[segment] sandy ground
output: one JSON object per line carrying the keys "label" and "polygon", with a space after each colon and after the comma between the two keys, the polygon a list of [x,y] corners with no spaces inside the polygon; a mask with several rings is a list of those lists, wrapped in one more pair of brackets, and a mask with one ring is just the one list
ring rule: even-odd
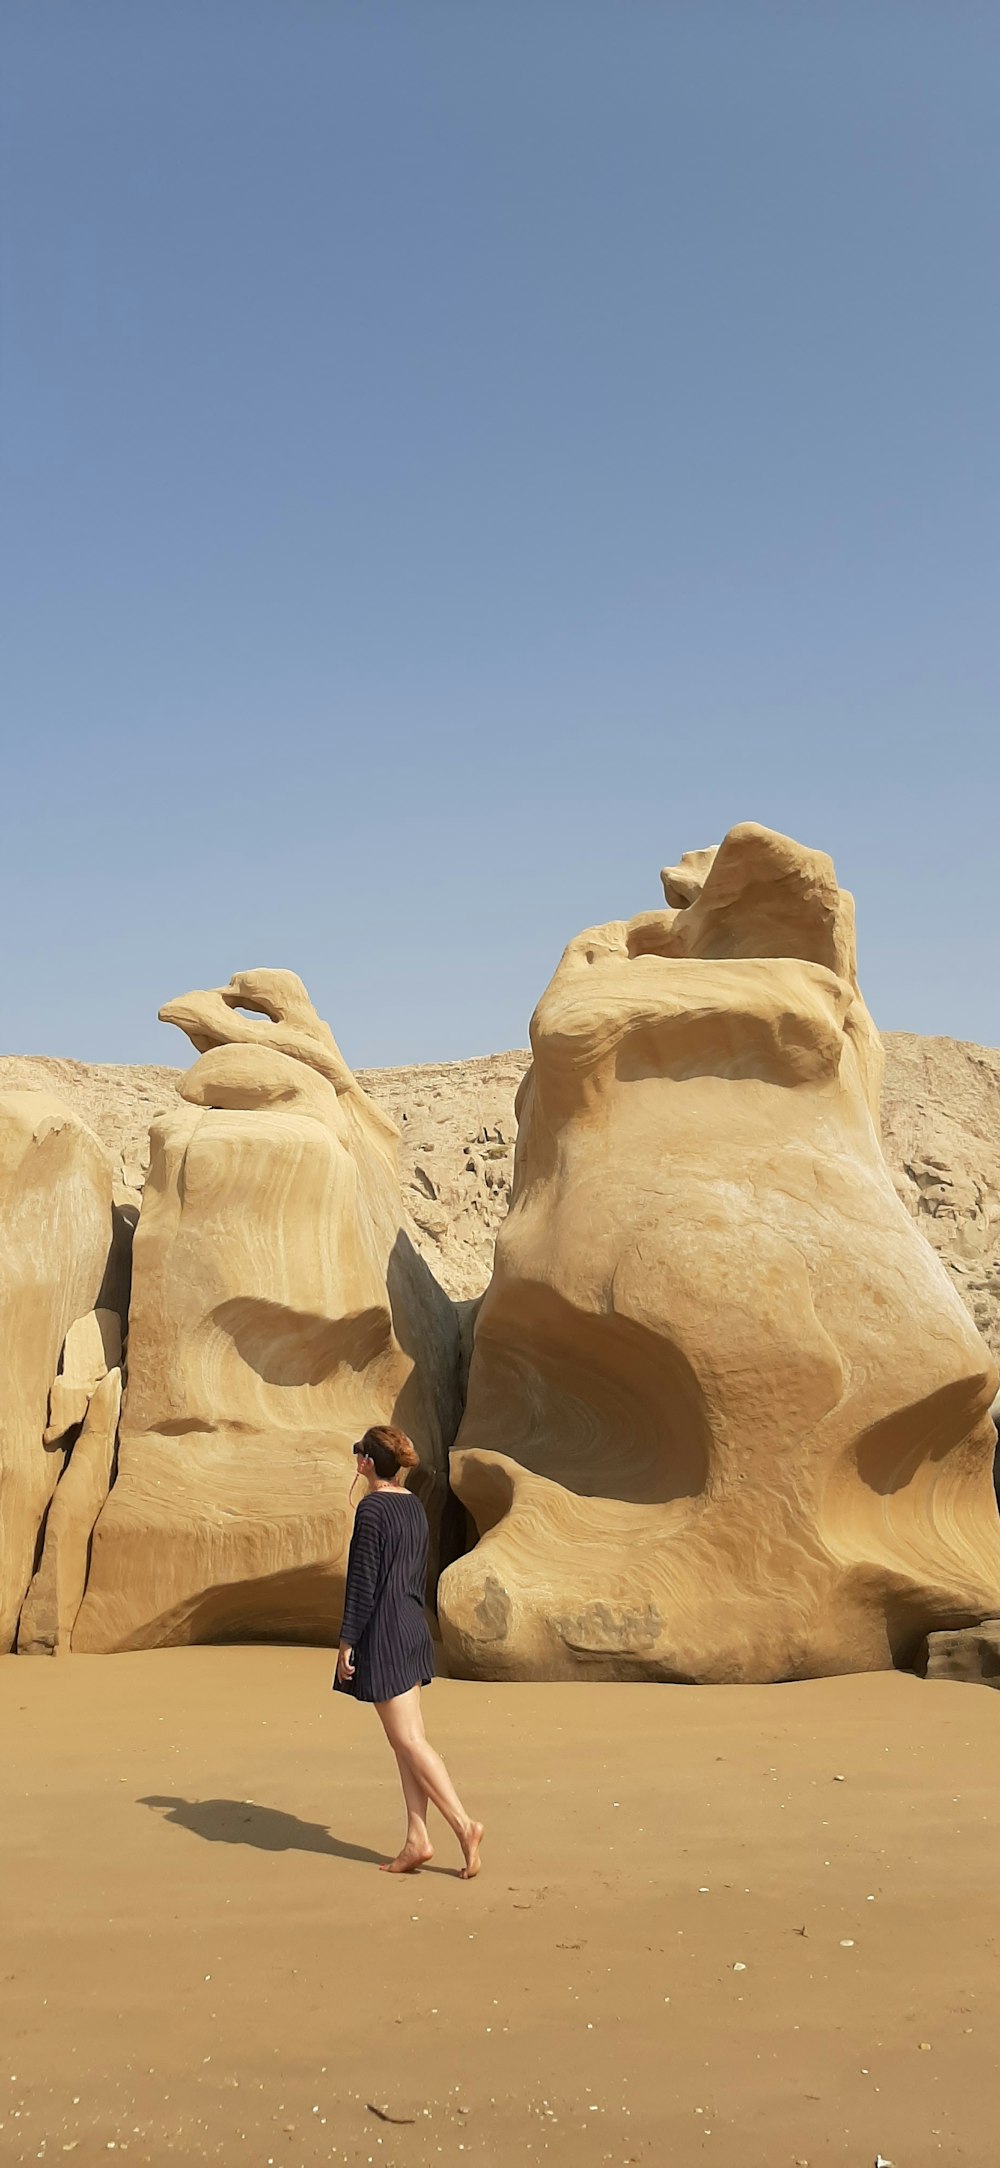
{"label": "sandy ground", "polygon": [[889,2160],[898,2168],[998,2162],[1000,1694],[892,1675],[760,1689],[434,1685],[426,1717],[467,1801],[489,1824],[483,1876],[463,1885],[446,1830],[432,1871],[403,1881],[375,1871],[401,1832],[393,1771],[374,1715],[329,1694],[330,1656],[320,1651],[223,1648],[95,1658],[0,1660],[0,2161],[149,2162],[223,2161],[230,2168],[552,2162],[767,2168]]}

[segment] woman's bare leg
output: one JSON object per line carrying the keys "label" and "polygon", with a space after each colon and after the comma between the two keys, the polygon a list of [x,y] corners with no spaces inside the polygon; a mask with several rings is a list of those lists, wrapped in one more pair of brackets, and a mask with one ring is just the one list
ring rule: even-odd
{"label": "woman's bare leg", "polygon": [[393,1860],[385,1863],[381,1871],[396,1873],[414,1872],[432,1859],[433,1851],[426,1824],[428,1801],[427,1792],[398,1750],[394,1749],[407,1811],[407,1829],[403,1849]]}
{"label": "woman's bare leg", "polygon": [[432,1800],[458,1838],[465,1857],[463,1878],[472,1879],[479,1871],[479,1850],[483,1834],[483,1825],[471,1819],[462,1805],[442,1758],[425,1738],[418,1685],[403,1695],[376,1706],[402,1774],[404,1764],[424,1798]]}

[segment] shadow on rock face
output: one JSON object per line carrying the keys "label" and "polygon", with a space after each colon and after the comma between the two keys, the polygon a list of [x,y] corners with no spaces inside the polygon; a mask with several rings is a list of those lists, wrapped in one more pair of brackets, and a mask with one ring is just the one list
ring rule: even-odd
{"label": "shadow on rock face", "polygon": [[321,1824],[309,1822],[282,1810],[259,1806],[252,1802],[221,1798],[198,1801],[152,1795],[136,1802],[162,1811],[164,1820],[185,1828],[209,1842],[240,1844],[267,1851],[301,1850],[369,1864],[380,1865],[386,1854],[336,1838]]}
{"label": "shadow on rock face", "polygon": [[531,1021],[532,1062],[517,1095],[518,1137],[510,1209],[497,1237],[493,1277],[477,1314],[465,1412],[451,1460],[451,1480],[480,1540],[441,1574],[436,1608],[454,1678],[753,1683],[881,1670],[909,1662],[921,1637],[1000,1617],[1000,1532],[992,1492],[991,1359],[939,1261],[894,1190],[878,1141],[883,1052],[857,983],[854,906],[828,858],[754,824],[739,824],[716,851],[698,851],[663,874],[667,910],[587,929],[568,944]]}
{"label": "shadow on rock face", "polygon": [[282,1388],[319,1385],[348,1369],[360,1373],[391,1347],[391,1320],[388,1310],[374,1305],[340,1318],[319,1316],[259,1297],[243,1297],[221,1302],[211,1313],[213,1323],[229,1335],[244,1363],[265,1382]]}

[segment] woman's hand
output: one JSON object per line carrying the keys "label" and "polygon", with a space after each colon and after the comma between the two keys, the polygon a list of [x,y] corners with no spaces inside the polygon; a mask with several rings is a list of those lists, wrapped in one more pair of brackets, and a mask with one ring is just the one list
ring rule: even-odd
{"label": "woman's hand", "polygon": [[336,1672],[338,1682],[346,1684],[353,1680],[355,1668],[353,1659],[354,1651],[348,1643],[342,1642],[339,1647]]}

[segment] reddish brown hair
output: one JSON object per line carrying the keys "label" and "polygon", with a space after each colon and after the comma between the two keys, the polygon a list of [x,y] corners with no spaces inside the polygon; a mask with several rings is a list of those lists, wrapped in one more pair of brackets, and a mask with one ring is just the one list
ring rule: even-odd
{"label": "reddish brown hair", "polygon": [[391,1480],[399,1470],[419,1466],[419,1457],[409,1437],[397,1428],[382,1425],[369,1428],[360,1442],[360,1448],[373,1462],[376,1472],[383,1481]]}

